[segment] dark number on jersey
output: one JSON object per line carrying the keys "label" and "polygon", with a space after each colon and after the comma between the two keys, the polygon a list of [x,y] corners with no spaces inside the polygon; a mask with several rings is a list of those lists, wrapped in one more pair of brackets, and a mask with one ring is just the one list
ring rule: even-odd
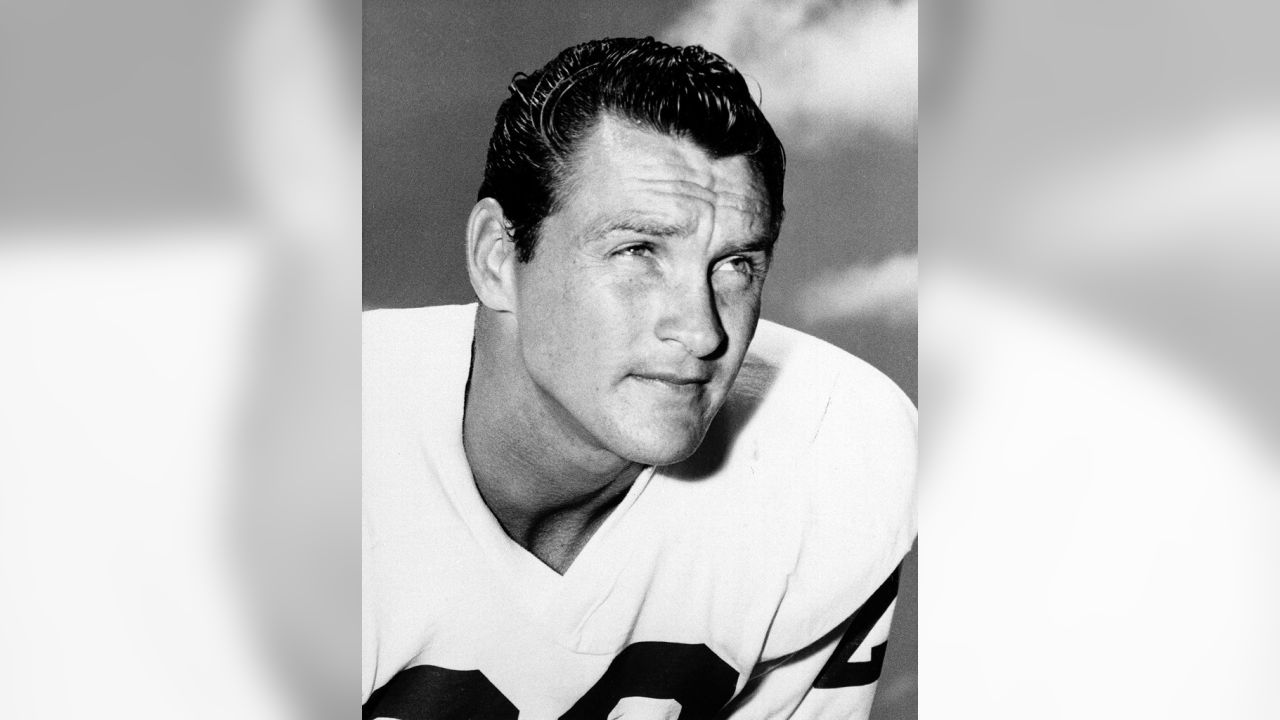
{"label": "dark number on jersey", "polygon": [[901,564],[850,618],[843,638],[814,683],[814,688],[837,688],[869,685],[877,681],[881,673],[888,643],[882,643],[872,648],[870,661],[850,663],[853,655],[862,645],[869,633],[884,614],[897,595],[899,577],[901,569]]}
{"label": "dark number on jersey", "polygon": [[[621,699],[629,697],[672,699],[681,705],[680,720],[710,718],[731,699],[738,673],[706,646],[660,642],[640,642],[627,647],[616,657],[598,681],[571,709],[561,716],[561,720],[604,720]],[[404,669],[370,697],[363,708],[363,720],[383,717],[407,720],[517,720],[518,710],[480,671],[461,671],[426,665]]]}

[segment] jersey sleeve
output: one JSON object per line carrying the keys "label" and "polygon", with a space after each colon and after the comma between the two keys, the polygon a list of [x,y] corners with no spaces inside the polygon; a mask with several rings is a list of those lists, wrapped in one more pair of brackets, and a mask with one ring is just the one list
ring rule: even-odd
{"label": "jersey sleeve", "polygon": [[810,646],[791,655],[757,667],[744,690],[735,700],[724,715],[729,718],[783,717],[798,720],[829,718],[865,719],[869,716],[885,656],[897,593],[899,570],[895,570],[867,601],[845,621]]}
{"label": "jersey sleeve", "polygon": [[843,368],[832,385],[828,401],[811,439],[795,462],[794,486],[806,496],[798,506],[801,541],[760,662],[732,717],[863,718],[869,713],[887,644],[897,592],[900,567],[916,536],[915,503],[917,424],[915,407],[889,379],[859,360]]}

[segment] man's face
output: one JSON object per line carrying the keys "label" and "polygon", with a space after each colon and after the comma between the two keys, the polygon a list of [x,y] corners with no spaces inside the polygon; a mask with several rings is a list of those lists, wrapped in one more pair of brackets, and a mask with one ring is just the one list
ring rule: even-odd
{"label": "man's face", "polygon": [[640,129],[607,115],[579,148],[560,210],[544,219],[532,260],[517,267],[517,322],[521,357],[532,381],[534,399],[546,412],[546,418],[586,444],[632,462],[669,465],[693,453],[726,397],[757,325],[762,288],[770,257],[767,202],[745,157],[713,159],[691,142]]}

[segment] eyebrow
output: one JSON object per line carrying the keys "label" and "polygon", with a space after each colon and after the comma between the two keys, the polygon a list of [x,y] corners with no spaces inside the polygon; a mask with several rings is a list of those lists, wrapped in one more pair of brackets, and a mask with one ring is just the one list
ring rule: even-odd
{"label": "eyebrow", "polygon": [[640,214],[626,214],[628,215],[608,217],[591,226],[586,234],[589,239],[599,239],[615,232],[630,232],[642,235],[661,238],[677,237],[691,233],[693,229],[687,225],[676,224],[665,222],[654,217]]}
{"label": "eyebrow", "polygon": [[771,255],[773,251],[776,240],[776,238],[768,236],[757,236],[752,238],[740,241],[731,242],[725,247],[723,252],[728,255],[741,253],[762,252]]}

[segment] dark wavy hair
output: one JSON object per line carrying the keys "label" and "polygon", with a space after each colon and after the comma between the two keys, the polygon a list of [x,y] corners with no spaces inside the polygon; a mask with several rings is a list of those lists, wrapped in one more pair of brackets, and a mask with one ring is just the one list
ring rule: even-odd
{"label": "dark wavy hair", "polygon": [[531,259],[543,219],[559,209],[575,150],[606,112],[653,130],[693,141],[713,158],[745,156],[769,199],[771,236],[776,239],[782,222],[785,155],[782,145],[756,103],[742,75],[721,57],[698,46],[676,47],[649,38],[612,38],[587,42],[567,49],[534,74],[516,73],[509,87],[509,96],[500,106],[488,150],[484,178],[476,199],[493,198],[503,207],[521,263]]}

